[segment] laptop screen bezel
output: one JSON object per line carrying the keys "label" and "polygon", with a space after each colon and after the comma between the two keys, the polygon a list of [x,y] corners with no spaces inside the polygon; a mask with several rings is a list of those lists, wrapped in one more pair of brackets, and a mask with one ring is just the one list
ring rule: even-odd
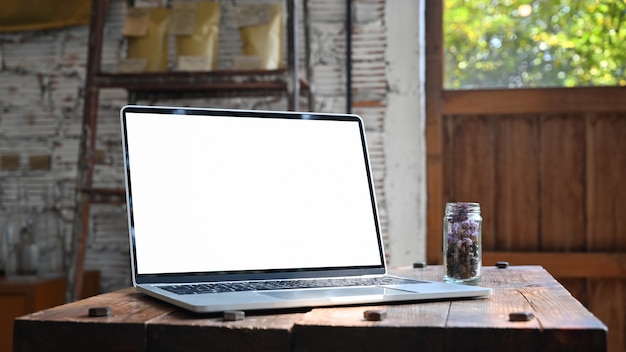
{"label": "laptop screen bezel", "polygon": [[[120,111],[121,127],[125,177],[131,262],[133,284],[159,284],[193,282],[200,282],[279,279],[358,276],[379,275],[386,273],[386,264],[375,191],[363,121],[359,116],[351,114],[336,114],[301,112],[223,109],[154,106],[126,105]],[[297,268],[291,269],[257,270],[209,272],[142,274],[137,273],[137,255],[135,243],[135,230],[132,206],[132,182],[130,172],[126,113],[138,113],[180,115],[223,116],[259,118],[271,118],[352,121],[358,123],[361,137],[365,167],[367,171],[367,178],[380,258],[378,265],[339,267],[321,267],[301,269]]]}

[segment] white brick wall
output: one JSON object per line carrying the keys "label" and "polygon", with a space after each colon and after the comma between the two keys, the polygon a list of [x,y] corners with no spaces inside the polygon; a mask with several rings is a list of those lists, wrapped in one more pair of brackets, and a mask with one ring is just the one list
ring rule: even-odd
{"label": "white brick wall", "polygon": [[[84,80],[82,73],[85,61],[84,43],[78,44],[87,34],[87,27],[76,27],[58,31],[23,32],[0,35],[0,59],[2,66],[0,73],[0,156],[16,156],[18,165],[9,166],[4,157],[0,166],[0,224],[3,236],[9,219],[15,220],[19,214],[31,216],[41,223],[44,208],[50,211],[57,220],[65,242],[62,250],[64,255],[68,255],[76,162],[77,134],[81,110],[80,89]],[[34,156],[50,157],[50,165],[31,166],[30,160]],[[40,243],[48,243],[56,234],[47,226],[47,231],[39,238]],[[28,209],[18,209],[18,194],[28,199]],[[4,240],[2,258],[7,256]],[[48,257],[48,253],[42,253],[43,260]]]}
{"label": "white brick wall", "polygon": [[[46,191],[54,184],[57,197],[47,205],[55,210],[66,237],[65,256],[68,261],[74,184],[82,108],[82,97],[88,33],[87,25],[57,30],[0,34],[0,155],[19,156],[19,167],[10,169],[0,164],[0,224],[6,223],[7,216],[17,205],[17,186],[26,189],[33,214],[43,210]],[[387,203],[407,197],[395,182],[389,190],[384,180],[390,172],[400,174],[414,184],[407,188],[412,202],[404,203],[404,213],[421,210],[419,203],[424,202],[425,170],[415,170],[414,161],[424,160],[420,145],[411,145],[409,149],[418,153],[406,169],[392,160],[394,167],[390,168],[386,149],[391,137],[401,144],[423,139],[423,127],[408,134],[394,134],[390,128],[402,130],[402,126],[385,123],[390,108],[388,66],[395,54],[388,51],[388,29],[385,10],[389,7],[385,0],[354,0],[353,49],[353,111],[365,119],[385,236],[389,243],[399,243],[394,238],[410,237],[418,249],[407,250],[401,261],[394,261],[394,248],[386,248],[393,264],[408,264],[410,260],[423,260],[424,225],[410,222],[409,227],[402,225],[403,220],[389,213]],[[344,30],[345,2],[330,0],[310,0],[311,28],[316,99],[313,111],[345,112],[345,34]],[[125,209],[119,206],[99,205],[93,207],[85,268],[102,270],[102,290],[107,291],[130,285]],[[105,187],[123,187],[123,179],[118,120],[118,110],[126,101],[126,92],[119,90],[101,91],[100,101],[97,148],[104,152],[104,162],[95,168],[95,185]],[[123,0],[110,0],[103,50],[102,71],[113,71],[118,60],[124,56],[124,41],[120,34],[125,9]],[[230,98],[226,99],[190,99],[182,101],[153,101],[149,103],[241,108],[286,109],[286,99],[262,98]],[[229,58],[238,52],[238,35],[229,21],[232,1],[222,0],[223,7],[219,67],[226,68],[230,64]],[[50,155],[50,167],[42,170],[31,170],[28,158],[34,155]],[[400,92],[406,99],[419,98],[419,91]],[[421,121],[424,117],[419,111],[406,115]],[[409,9],[419,9],[418,2],[410,1]],[[390,222],[398,232],[387,235]],[[405,164],[407,155],[401,155],[400,161]],[[419,53],[415,52],[415,60],[419,61]],[[300,53],[304,53],[303,38]]]}

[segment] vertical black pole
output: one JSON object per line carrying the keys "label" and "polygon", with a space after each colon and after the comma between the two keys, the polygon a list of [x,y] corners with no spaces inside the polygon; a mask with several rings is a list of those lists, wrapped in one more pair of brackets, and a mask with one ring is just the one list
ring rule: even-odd
{"label": "vertical black pole", "polygon": [[289,70],[288,84],[290,92],[290,96],[288,109],[292,111],[300,111],[299,100],[300,96],[299,73],[298,44],[298,15],[297,0],[287,0],[288,12],[288,41],[287,45],[288,49],[288,72]]}

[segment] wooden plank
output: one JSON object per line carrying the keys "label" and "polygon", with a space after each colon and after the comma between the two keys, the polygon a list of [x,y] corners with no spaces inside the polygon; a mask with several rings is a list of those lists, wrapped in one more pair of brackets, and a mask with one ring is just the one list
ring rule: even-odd
{"label": "wooden plank", "polygon": [[574,88],[540,88],[493,90],[470,90],[442,91],[443,104],[441,110],[443,114],[518,114],[541,113],[581,113],[626,111],[623,102],[626,101],[626,87],[578,87]]}
{"label": "wooden plank", "polygon": [[[101,351],[121,350],[130,351],[145,351],[146,347],[145,330],[148,321],[172,312],[175,307],[154,300],[130,288],[103,295],[96,296],[17,318],[14,323],[14,351],[39,351],[43,345],[49,350],[78,350]],[[88,311],[90,307],[111,307],[112,313],[110,317],[88,317]]]}
{"label": "wooden plank", "polygon": [[291,347],[291,327],[304,313],[291,313],[272,315],[263,315],[262,313],[248,314],[243,321],[224,321],[222,315],[201,315],[183,311],[164,316],[151,322],[147,331],[147,350],[152,351],[190,351],[195,350],[200,346],[216,346],[221,351],[289,351]]}
{"label": "wooden plank", "polygon": [[496,157],[494,146],[495,140],[493,118],[481,116],[468,116],[458,117],[446,117],[445,122],[446,132],[444,136],[445,147],[443,172],[444,176],[444,202],[477,202],[481,204],[481,211],[483,219],[482,236],[483,248],[494,248],[496,241],[494,228],[496,216],[496,206],[494,202],[496,189],[494,185],[496,181],[495,169]]}
{"label": "wooden plank", "polygon": [[[443,216],[445,212],[445,207],[447,202],[455,201],[455,189],[453,187],[455,180],[455,167],[456,163],[455,144],[456,119],[452,117],[445,118],[441,117],[440,126],[440,151],[436,161],[429,155],[430,162],[439,164],[440,168],[429,171],[430,177],[441,177],[437,180],[429,180],[431,185],[439,184],[439,208],[431,210],[434,204],[430,204],[430,196],[428,201],[429,205],[429,223],[438,223],[437,227],[438,231],[435,233],[429,232],[427,242],[429,249],[437,253],[438,262],[429,262],[432,264],[436,263],[438,264],[442,263],[443,257],[443,252],[442,248],[443,244],[442,238],[443,226]],[[439,175],[433,174],[438,172]],[[431,193],[437,193],[436,191]]]}
{"label": "wooden plank", "polygon": [[[496,182],[489,185],[495,189],[495,210],[493,214],[495,223],[495,231],[491,233],[483,233],[483,240],[486,244],[486,238],[490,236],[496,237],[494,246],[485,246],[486,249],[511,250],[535,250],[539,248],[539,160],[538,151],[539,131],[538,120],[527,116],[506,116],[497,118],[497,139],[492,148],[496,150],[497,155],[495,164]],[[473,171],[480,177],[489,177],[486,171],[476,167]]]}
{"label": "wooden plank", "polygon": [[[604,268],[611,270],[622,263],[626,258],[626,229],[621,215],[626,207],[626,194],[622,190],[623,176],[626,171],[626,142],[621,136],[626,128],[626,121],[623,114],[586,116],[587,166],[587,183],[586,187],[587,209],[587,226],[586,231],[589,250],[620,250],[623,255],[621,262],[608,263]],[[609,351],[626,350],[626,315],[624,314],[626,297],[626,274],[611,280],[594,278],[587,280],[587,307],[609,327]]]}
{"label": "wooden plank", "polygon": [[443,165],[442,158],[443,144],[442,140],[443,126],[441,111],[441,99],[440,92],[442,88],[443,76],[443,1],[439,0],[425,2],[426,21],[425,30],[429,38],[425,43],[426,58],[425,83],[426,104],[425,108],[426,116],[427,185],[428,194],[427,209],[427,262],[432,263],[442,263],[442,221],[445,203],[443,199]]}
{"label": "wooden plank", "polygon": [[574,350],[581,351],[603,350],[607,349],[607,329],[605,325],[591,314],[581,303],[572,298],[571,294],[564,287],[555,287],[548,289],[531,285],[517,290],[533,308],[536,319],[540,322],[542,330],[540,342],[541,350],[554,351],[570,351]]}
{"label": "wooden plank", "polygon": [[100,271],[96,270],[90,270],[85,272],[83,279],[83,286],[81,290],[81,295],[80,299],[88,298],[89,297],[94,296],[101,293],[101,275]]}
{"label": "wooden plank", "polygon": [[[470,302],[455,302],[451,304],[446,333],[446,351],[453,352],[463,348],[476,351],[480,350],[533,351],[542,350],[541,339],[541,325],[539,319],[533,319],[527,322],[511,322],[507,319],[510,312],[534,312],[533,308],[518,291],[518,288],[502,288],[494,291],[494,296],[488,300],[477,300]],[[499,302],[495,305],[493,301]]]}
{"label": "wooden plank", "polygon": [[549,273],[541,266],[535,265],[516,265],[514,266],[509,266],[505,269],[500,269],[493,266],[484,266],[482,278],[480,285],[493,288],[514,289],[530,286],[537,287],[561,287],[561,284]]}
{"label": "wooden plank", "polygon": [[594,117],[588,120],[588,159],[587,172],[588,176],[587,191],[587,236],[588,250],[599,251],[626,251],[626,222],[622,219],[626,208],[626,192],[624,192],[624,174],[626,174],[626,141],[623,137],[626,126],[626,120],[623,115],[612,115],[608,114]]}
{"label": "wooden plank", "polygon": [[595,131],[594,127],[596,119],[594,115],[589,114],[585,116],[585,131],[586,135],[585,144],[585,169],[585,199],[586,203],[585,208],[586,221],[585,226],[585,230],[587,242],[587,248],[591,249],[592,244],[590,240],[596,230],[597,232],[596,225],[597,221],[594,217],[596,210],[595,205],[596,191],[595,186],[597,182],[596,179],[596,168]]}
{"label": "wooden plank", "polygon": [[498,261],[506,261],[511,265],[541,265],[554,276],[560,278],[626,278],[626,253],[620,252],[493,252],[483,252],[483,265],[492,265]]}
{"label": "wooden plank", "polygon": [[435,157],[427,156],[427,187],[428,191],[427,208],[427,233],[426,248],[427,262],[431,264],[441,264],[443,261],[443,243],[442,239],[443,225],[443,217],[445,205],[442,195],[443,187],[443,169],[441,157]]}
{"label": "wooden plank", "polygon": [[[448,312],[449,302],[435,302],[426,304],[410,305],[371,306],[326,308],[314,309],[297,322],[293,329],[293,342],[294,351],[321,351],[338,350],[344,351],[361,350],[390,350],[394,351],[439,350],[445,343],[443,339],[443,330]],[[392,273],[426,280],[441,280],[443,272],[441,266],[427,266],[426,268],[416,269],[406,267],[393,269]],[[370,322],[365,320],[363,316],[364,310],[383,309],[387,312],[387,318],[379,322]]]}
{"label": "wooden plank", "polygon": [[610,332],[608,338],[609,351],[623,351],[626,346],[626,279],[622,278],[623,279],[599,280],[592,279],[588,281],[589,300],[587,306],[589,310],[593,313],[608,326]]}
{"label": "wooden plank", "polygon": [[575,118],[565,115],[554,115],[540,117],[540,150],[539,154],[540,170],[540,249],[547,251],[584,251],[586,246],[585,221],[585,142],[585,120],[579,117]]}
{"label": "wooden plank", "polygon": [[559,277],[559,282],[580,302],[585,306],[588,307],[588,300],[587,279],[583,278],[565,278]]}
{"label": "wooden plank", "polygon": [[[293,326],[293,341],[294,351],[415,351],[422,350],[429,351],[440,350],[441,346],[445,345],[443,329],[445,325],[449,305],[448,301],[424,304],[333,308],[314,309]],[[377,322],[371,322],[364,319],[364,310],[383,309],[387,312],[387,316],[384,320]]]}

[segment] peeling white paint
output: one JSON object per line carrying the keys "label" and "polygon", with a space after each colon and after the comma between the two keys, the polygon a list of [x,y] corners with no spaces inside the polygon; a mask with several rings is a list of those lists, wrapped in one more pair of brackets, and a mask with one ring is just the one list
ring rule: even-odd
{"label": "peeling white paint", "polygon": [[422,73],[423,57],[423,32],[420,27],[419,20],[423,11],[423,1],[387,1],[385,7],[387,30],[387,78],[390,90],[388,94],[388,107],[385,118],[385,145],[386,167],[385,187],[389,217],[389,245],[392,254],[390,265],[405,265],[425,260],[426,231],[425,134],[425,114],[423,102],[424,86],[424,77]]}

